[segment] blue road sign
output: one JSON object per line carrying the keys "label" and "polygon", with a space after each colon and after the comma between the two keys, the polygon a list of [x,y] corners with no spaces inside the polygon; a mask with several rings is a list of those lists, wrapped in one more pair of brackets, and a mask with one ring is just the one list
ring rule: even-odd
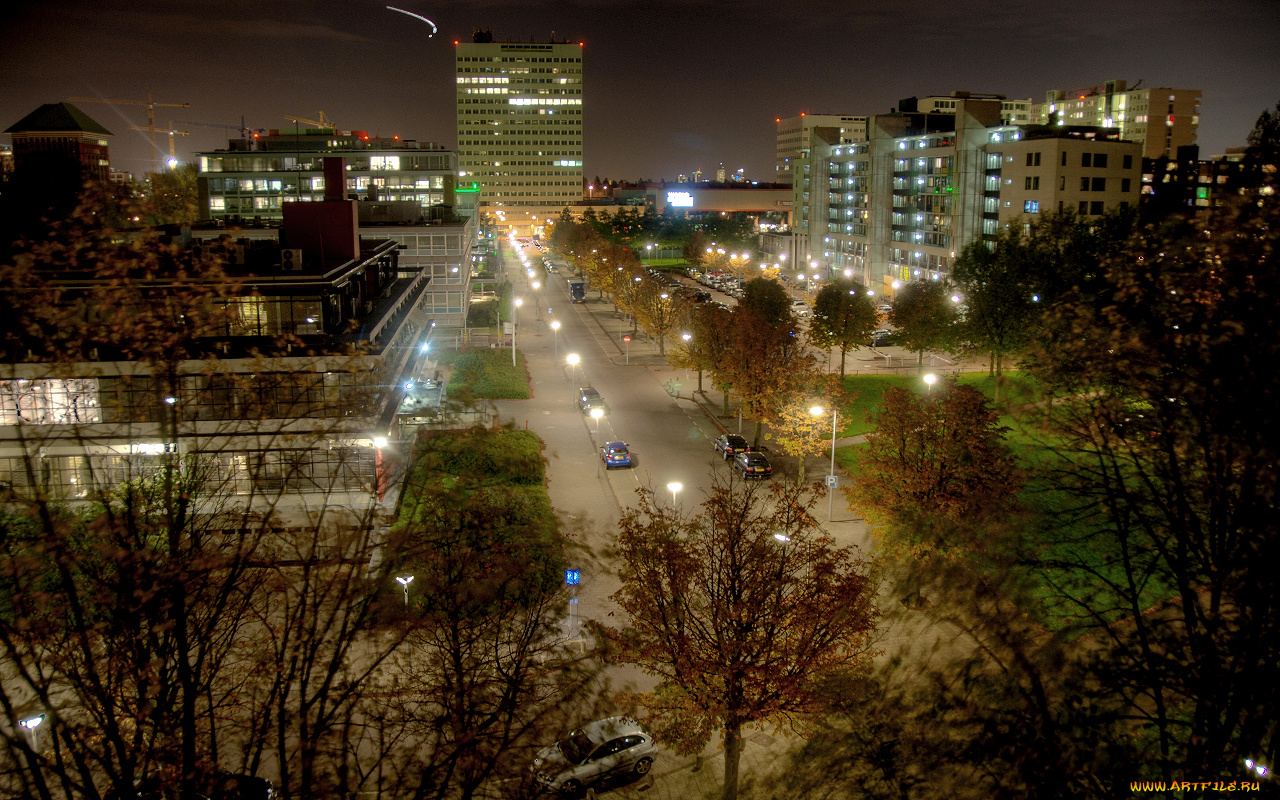
{"label": "blue road sign", "polygon": [[578,585],[580,582],[580,570],[576,569],[566,569],[565,573],[567,585]]}

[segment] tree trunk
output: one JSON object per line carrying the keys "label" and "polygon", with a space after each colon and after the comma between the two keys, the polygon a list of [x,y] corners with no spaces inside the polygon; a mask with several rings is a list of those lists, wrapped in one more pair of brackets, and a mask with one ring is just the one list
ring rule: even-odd
{"label": "tree trunk", "polygon": [[989,376],[994,377],[995,373],[995,352],[990,350],[989,357]]}
{"label": "tree trunk", "polygon": [[798,466],[797,485],[803,485],[805,480],[805,464],[806,458],[804,454],[801,454],[798,458]]}
{"label": "tree trunk", "polygon": [[923,374],[923,363],[924,349],[922,348],[918,354],[918,375]]}
{"label": "tree trunk", "polygon": [[742,752],[741,727],[739,723],[727,724],[724,730],[724,738],[725,764],[722,800],[736,800],[738,791],[740,757]]}
{"label": "tree trunk", "polygon": [[705,395],[703,388],[703,370],[699,369],[698,372],[698,390],[699,394]]}
{"label": "tree trunk", "polygon": [[665,335],[660,333],[659,338],[659,344],[660,356],[665,356]]}
{"label": "tree trunk", "polygon": [[762,431],[762,420],[758,418],[755,422],[755,430],[752,445],[752,449],[758,449],[760,438]]}
{"label": "tree trunk", "polygon": [[840,349],[841,351],[841,356],[840,375],[842,382],[845,377],[846,367],[846,360],[847,348],[842,344]]}
{"label": "tree trunk", "polygon": [[723,388],[723,410],[722,417],[728,417],[729,411],[729,394],[727,388]]}

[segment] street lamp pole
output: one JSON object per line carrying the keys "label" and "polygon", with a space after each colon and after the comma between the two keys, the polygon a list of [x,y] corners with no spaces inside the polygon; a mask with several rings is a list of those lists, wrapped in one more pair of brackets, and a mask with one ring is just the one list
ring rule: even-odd
{"label": "street lamp pole", "polygon": [[[835,477],[835,458],[836,442],[838,423],[838,407],[833,407],[832,412],[832,433],[831,456],[829,476]],[[829,506],[828,521],[831,522],[833,518],[833,510],[834,486],[829,486]],[[824,409],[818,405],[810,408],[810,413],[815,417],[825,415]]]}
{"label": "street lamp pole", "polygon": [[522,300],[517,297],[513,297],[512,324],[513,328],[512,333],[512,366],[516,367],[516,337],[518,322],[518,309],[522,304]]}
{"label": "street lamp pole", "polygon": [[30,731],[32,742],[32,751],[39,752],[37,732],[37,728],[45,719],[44,713],[37,716],[21,720],[20,726]]}
{"label": "street lamp pole", "polygon": [[396,581],[402,585],[404,596],[405,606],[408,607],[408,589],[409,585],[415,578],[412,575],[397,577]]}

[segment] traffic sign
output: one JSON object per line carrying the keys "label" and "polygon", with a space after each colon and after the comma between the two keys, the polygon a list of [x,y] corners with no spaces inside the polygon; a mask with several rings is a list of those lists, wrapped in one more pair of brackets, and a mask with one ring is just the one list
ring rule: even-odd
{"label": "traffic sign", "polygon": [[825,485],[829,488],[838,488],[838,475],[825,475]]}
{"label": "traffic sign", "polygon": [[566,583],[568,585],[578,585],[580,582],[580,570],[576,569],[566,569],[565,573]]}
{"label": "traffic sign", "polygon": [[623,338],[624,343],[628,343],[632,340],[631,339],[630,335],[624,335]]}

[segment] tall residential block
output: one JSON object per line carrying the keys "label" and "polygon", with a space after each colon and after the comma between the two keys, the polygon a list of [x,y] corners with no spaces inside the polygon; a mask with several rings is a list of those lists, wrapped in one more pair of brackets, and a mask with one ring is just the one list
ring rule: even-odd
{"label": "tall residential block", "polygon": [[1032,107],[1032,122],[1068,126],[1086,125],[1117,130],[1121,138],[1141,143],[1143,158],[1177,158],[1178,148],[1196,144],[1199,119],[1200,90],[1166,88],[1129,88],[1125,80],[1111,80],[1100,86],[1047,92],[1045,102]]}
{"label": "tall residential block", "polygon": [[802,113],[798,116],[776,119],[777,136],[774,183],[794,184],[794,168],[797,163],[801,163],[806,156],[813,129],[830,127],[839,143],[849,143],[865,141],[867,116],[857,116]]}
{"label": "tall residential block", "polygon": [[462,183],[474,182],[479,190],[476,210],[501,230],[536,235],[566,207],[580,203],[583,192],[583,44],[558,42],[543,44],[493,41],[490,33],[477,33],[473,42],[455,44],[459,178]]}
{"label": "tall residential block", "polygon": [[958,255],[969,243],[994,240],[1002,230],[1034,220],[1038,214],[1069,209],[1084,216],[1095,216],[1124,205],[1136,205],[1141,191],[1142,160],[1140,144],[1121,140],[1117,131],[1093,126],[1031,126],[1010,124],[1004,98],[956,93],[944,108],[929,103],[927,112],[911,97],[893,113],[868,117],[866,141],[843,144],[830,128],[814,128],[794,189],[793,234],[765,247],[789,253],[790,264],[832,276],[841,273],[859,279],[875,290],[891,295],[898,284],[915,279],[946,280]]}

